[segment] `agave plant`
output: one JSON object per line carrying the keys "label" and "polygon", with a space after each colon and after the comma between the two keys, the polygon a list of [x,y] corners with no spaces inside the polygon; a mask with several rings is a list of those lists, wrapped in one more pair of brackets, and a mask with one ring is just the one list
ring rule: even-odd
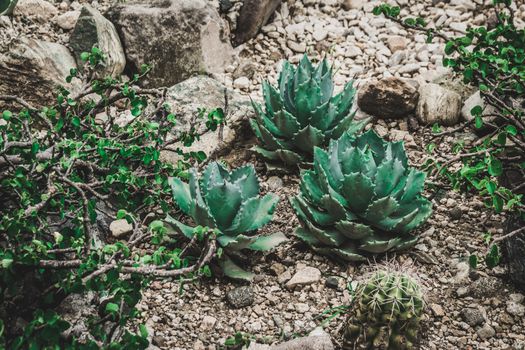
{"label": "agave plant", "polygon": [[390,269],[381,270],[375,272],[364,281],[358,285],[344,333],[343,349],[374,349],[397,350],[412,349],[416,340],[420,322],[424,309],[424,299],[421,286],[415,278],[406,273]]}
{"label": "agave plant", "polygon": [[[226,275],[233,278],[252,279],[253,275],[238,267],[230,258],[228,254],[245,249],[249,249],[257,251],[268,250],[286,240],[285,236],[280,232],[270,235],[264,236],[253,233],[258,229],[270,222],[279,199],[277,195],[270,193],[262,197],[259,196],[259,182],[252,164],[229,172],[221,163],[212,162],[206,168],[199,179],[196,168],[190,170],[189,184],[183,182],[178,178],[170,178],[174,200],[183,212],[191,217],[196,225],[208,227],[214,229],[218,232],[217,242],[223,248],[224,253],[219,261]],[[166,221],[173,226],[179,232],[191,239],[194,234],[194,228],[186,225],[168,215]]]}
{"label": "agave plant", "polygon": [[260,104],[253,102],[256,117],[249,122],[261,145],[253,149],[268,160],[282,162],[286,166],[292,166],[305,162],[311,162],[314,146],[327,146],[330,139],[336,139],[346,132],[353,133],[361,131],[369,120],[354,121],[355,111],[352,111],[354,97],[356,92],[352,82],[347,83],[342,92],[333,97],[334,87],[331,68],[325,58],[316,68],[305,54],[297,69],[286,60],[281,71],[277,87],[273,87],[267,82],[263,82],[263,90],[265,105],[265,112]]}
{"label": "agave plant", "polygon": [[346,132],[340,139],[331,141],[328,151],[315,147],[313,170],[303,171],[299,195],[291,199],[291,203],[300,221],[302,227],[296,229],[296,235],[305,241],[317,252],[351,261],[365,260],[367,253],[381,253],[393,250],[402,250],[414,244],[418,238],[409,233],[426,221],[432,210],[431,203],[421,195],[425,180],[425,174],[409,167],[405,151],[402,142],[389,143],[382,140],[374,131],[369,131],[355,138]]}
{"label": "agave plant", "polygon": [[19,0],[0,0],[0,15],[11,15],[18,1]]}

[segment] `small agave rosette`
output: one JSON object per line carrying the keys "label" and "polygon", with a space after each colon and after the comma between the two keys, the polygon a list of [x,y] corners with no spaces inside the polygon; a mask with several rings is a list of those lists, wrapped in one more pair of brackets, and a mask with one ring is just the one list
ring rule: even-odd
{"label": "small agave rosette", "polygon": [[320,147],[328,145],[329,140],[338,138],[345,132],[353,133],[360,132],[369,120],[354,121],[353,103],[356,90],[353,86],[353,82],[347,83],[342,92],[334,96],[334,85],[332,77],[332,70],[325,59],[316,68],[305,54],[297,68],[288,62],[284,63],[276,88],[267,82],[263,82],[263,89],[265,112],[262,106],[254,102],[253,106],[257,116],[249,122],[261,146],[256,146],[254,150],[269,161],[279,162],[288,167],[298,165],[304,162],[311,162],[315,145]]}
{"label": "small agave rosette", "polygon": [[345,133],[340,139],[331,141],[329,150],[315,149],[313,169],[303,171],[299,194],[290,200],[302,226],[296,229],[296,235],[305,241],[317,252],[350,261],[365,261],[368,254],[402,250],[415,244],[417,238],[409,233],[426,221],[432,212],[432,204],[421,195],[425,180],[425,174],[409,166],[402,142],[386,142],[371,130],[357,137]]}
{"label": "small agave rosette", "polygon": [[[225,253],[220,260],[224,273],[231,278],[251,279],[252,275],[238,267],[228,256],[228,252],[239,251],[245,249],[258,251],[269,250],[287,239],[281,232],[265,236],[256,234],[256,230],[262,227],[271,221],[279,199],[277,195],[269,193],[261,197],[259,193],[259,181],[252,165],[241,167],[229,172],[221,163],[213,162],[206,167],[200,179],[196,169],[191,169],[189,175],[189,183],[185,183],[178,178],[170,178],[174,200],[182,211],[187,215],[191,217],[196,225],[207,227],[218,230],[219,234],[217,240]],[[177,231],[189,238],[194,236],[194,228],[186,225],[168,215],[166,222],[174,226]]]}
{"label": "small agave rosette", "polygon": [[415,276],[398,270],[388,269],[378,269],[367,278],[359,283],[352,303],[350,307],[349,317],[345,328],[343,349],[356,349],[354,348],[397,350],[412,349],[416,341],[420,323],[425,307],[423,288]]}

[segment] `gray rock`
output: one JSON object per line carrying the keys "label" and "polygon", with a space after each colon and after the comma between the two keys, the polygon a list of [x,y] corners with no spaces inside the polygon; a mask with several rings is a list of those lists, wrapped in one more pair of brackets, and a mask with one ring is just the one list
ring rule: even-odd
{"label": "gray rock", "polygon": [[455,208],[451,208],[449,212],[449,215],[452,220],[458,220],[460,219],[462,215],[462,211],[461,208],[457,207],[453,207]]}
{"label": "gray rock", "polygon": [[365,1],[363,0],[344,0],[342,4],[343,9],[348,10],[346,11],[353,9],[359,9],[363,8]]}
{"label": "gray rock", "polygon": [[65,79],[69,74],[70,68],[76,68],[76,61],[65,46],[58,44],[34,39],[22,38],[21,40],[12,44],[11,49],[5,52],[0,52],[0,94],[15,95],[23,98],[36,107],[49,104],[54,99],[58,86],[62,85],[74,93],[81,89],[78,79],[73,79],[72,83],[66,83]]}
{"label": "gray rock", "polygon": [[38,21],[43,22],[49,21],[58,14],[58,9],[50,2],[43,0],[19,0],[14,10],[14,16],[23,16],[38,20]]}
{"label": "gray rock", "polygon": [[235,79],[233,83],[233,86],[238,89],[245,90],[247,90],[250,86],[250,80],[246,77],[240,77],[236,79]]}
{"label": "gray rock", "polygon": [[498,278],[487,276],[485,277],[481,277],[472,283],[468,287],[470,295],[476,298],[486,298],[491,297],[498,294],[503,286],[502,282]]}
{"label": "gray rock", "polygon": [[509,301],[508,303],[507,301],[506,309],[508,313],[514,316],[516,316],[521,317],[525,315],[525,306],[519,303],[513,301]]}
{"label": "gray rock", "polygon": [[483,324],[485,321],[483,314],[479,308],[474,308],[470,307],[468,308],[464,308],[461,312],[461,316],[464,321],[472,327]]}
{"label": "gray rock", "polygon": [[264,26],[280,4],[281,4],[282,0],[244,0],[242,7],[241,7],[237,21],[237,26],[234,35],[234,45],[237,46],[256,36],[260,29]]}
{"label": "gray rock", "polygon": [[252,287],[247,286],[238,287],[233,289],[227,293],[227,299],[230,305],[236,308],[241,308],[249,306],[253,304],[254,300],[254,292]]}
{"label": "gray rock", "polygon": [[419,99],[416,111],[416,115],[420,123],[424,125],[432,125],[436,123],[447,126],[451,126],[458,123],[462,106],[462,101],[461,96],[457,93],[442,87],[436,84],[427,84],[420,87],[419,92]]}
{"label": "gray rock", "polygon": [[405,37],[394,35],[396,36],[389,36],[387,40],[387,44],[389,48],[392,53],[406,49],[407,45],[407,40]]}
{"label": "gray rock", "polygon": [[74,28],[80,15],[80,11],[74,11],[76,10],[72,11],[69,11],[62,14],[56,17],[55,20],[56,24],[60,27],[65,30],[70,30]]}
{"label": "gray rock", "polygon": [[219,4],[220,10],[222,13],[227,13],[233,6],[234,5],[231,0],[219,0]]}
{"label": "gray rock", "polygon": [[509,298],[511,302],[520,303],[521,303],[525,300],[525,296],[523,294],[519,293],[512,293],[514,294],[510,294]]}
{"label": "gray rock", "polygon": [[452,278],[452,282],[457,284],[458,283],[462,283],[468,280],[470,269],[470,265],[466,262],[460,262],[455,265],[456,273],[456,275]]}
{"label": "gray rock", "polygon": [[[171,112],[177,116],[177,124],[172,130],[173,137],[180,136],[180,132],[187,131],[199,108],[204,108],[208,111],[218,108],[225,109],[226,95],[228,102],[226,113],[227,123],[224,127],[221,141],[219,132],[207,132],[203,120],[198,121],[196,128],[201,137],[190,147],[182,149],[186,151],[203,151],[210,157],[223,154],[229,150],[235,142],[240,142],[245,135],[250,135],[248,120],[253,114],[250,99],[232,90],[228,89],[218,81],[206,76],[196,76],[173,86],[167,90],[166,103],[171,107]],[[161,158],[174,164],[182,158],[176,152],[162,151]],[[181,143],[176,143],[173,148],[184,147]]]}
{"label": "gray rock", "polygon": [[88,4],[84,4],[70,38],[70,45],[75,55],[79,68],[83,64],[80,58],[81,52],[89,52],[95,44],[105,54],[105,66],[100,73],[101,77],[109,76],[116,77],[123,72],[126,65],[126,59],[122,45],[114,25],[108,20],[97,10]]}
{"label": "gray rock", "polygon": [[416,88],[405,80],[393,77],[377,80],[373,80],[366,83],[359,90],[357,102],[362,111],[381,118],[402,118],[413,112],[417,103],[418,93]]}
{"label": "gray rock", "polygon": [[292,277],[286,284],[287,289],[292,289],[297,286],[309,285],[310,284],[315,283],[319,281],[321,277],[321,273],[319,269],[312,267],[307,266],[297,271]]}
{"label": "gray rock", "polygon": [[496,332],[487,322],[486,324],[477,331],[478,336],[482,339],[487,339],[492,337],[495,336]]}
{"label": "gray rock", "polygon": [[210,331],[214,329],[217,322],[217,320],[215,317],[207,315],[205,315],[202,320],[202,321],[200,325],[200,329],[203,331]]}
{"label": "gray rock", "polygon": [[271,347],[271,350],[333,350],[334,346],[331,340],[329,335],[321,329],[317,328],[308,336],[291,340],[281,344]]}
{"label": "gray rock", "polygon": [[197,73],[223,73],[225,67],[229,65],[233,58],[233,50],[229,41],[229,33],[226,25],[211,2],[204,0],[156,0],[145,3],[136,3],[116,4],[108,11],[108,16],[115,25],[125,48],[126,57],[129,70],[133,72],[139,72],[142,64],[148,64],[153,67],[143,84],[151,87],[170,86],[184,80]]}
{"label": "gray rock", "polygon": [[339,289],[340,281],[341,283],[341,278],[337,276],[329,276],[325,281],[325,285],[330,288],[335,289]]}
{"label": "gray rock", "polygon": [[268,178],[267,183],[270,190],[275,191],[283,187],[283,181],[280,177],[274,176],[270,176],[272,177]]}
{"label": "gray rock", "polygon": [[430,304],[430,309],[431,309],[433,314],[437,317],[442,317],[446,314],[445,313],[441,305],[435,303],[431,303],[433,304]]}
{"label": "gray rock", "polygon": [[276,345],[272,345],[272,346],[254,343],[251,343],[249,347],[246,348],[246,350],[333,350],[334,346],[331,340],[329,335],[320,328],[315,328],[307,337],[298,338]]}
{"label": "gray rock", "polygon": [[89,331],[89,325],[87,321],[89,318],[97,314],[96,304],[96,294],[90,291],[83,294],[70,294],[61,302],[56,311],[62,318],[70,324],[70,328],[69,328],[61,334],[66,337],[74,337],[81,341],[89,339],[90,336]]}
{"label": "gray rock", "polygon": [[109,227],[111,233],[113,237],[118,238],[130,233],[134,230],[132,225],[128,223],[126,219],[120,219],[112,222],[111,223]]}

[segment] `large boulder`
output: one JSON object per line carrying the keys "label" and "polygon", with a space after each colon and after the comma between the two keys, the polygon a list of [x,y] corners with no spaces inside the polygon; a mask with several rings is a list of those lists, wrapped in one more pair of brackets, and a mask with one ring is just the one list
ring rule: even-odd
{"label": "large boulder", "polygon": [[396,77],[391,77],[367,82],[359,89],[358,98],[358,105],[362,111],[375,116],[386,119],[391,118],[402,118],[412,113],[415,109],[417,103],[418,95],[417,89],[413,85],[407,81]]}
{"label": "large boulder", "polygon": [[419,122],[423,125],[431,125],[435,123],[446,126],[451,126],[459,123],[462,106],[462,99],[461,95],[454,91],[445,88],[439,85],[430,83],[432,84],[424,84],[419,91],[419,99],[416,112],[416,116]]}
{"label": "large boulder", "polygon": [[79,81],[74,78],[72,83],[66,83],[66,78],[69,74],[71,68],[76,68],[76,62],[68,49],[62,45],[34,39],[22,38],[8,51],[0,53],[0,94],[19,96],[35,106],[41,106],[53,103],[58,86],[64,86],[74,93],[80,89]]}
{"label": "large boulder", "polygon": [[74,53],[79,67],[82,63],[80,57],[81,53],[91,51],[92,47],[96,45],[105,54],[105,66],[99,74],[103,77],[108,75],[114,77],[119,76],[124,70],[126,64],[126,60],[121,42],[113,24],[108,20],[97,10],[88,4],[85,4],[82,9],[70,38],[70,46]]}
{"label": "large boulder", "polygon": [[[190,147],[183,150],[188,151],[204,151],[210,157],[221,155],[229,149],[244,136],[251,134],[247,119],[253,115],[253,110],[249,99],[232,90],[228,89],[218,81],[206,76],[196,76],[173,86],[167,90],[166,103],[171,107],[171,112],[177,116],[177,125],[173,130],[173,138],[189,128],[194,121],[197,128],[196,132],[203,135]],[[222,141],[218,132],[205,132],[204,119],[196,119],[199,108],[204,108],[209,112],[216,108],[221,108],[226,111],[226,124],[223,130]],[[182,158],[175,152],[166,151],[160,154],[164,160],[175,163]],[[182,147],[178,142],[173,148]],[[228,104],[226,109],[226,100]]]}
{"label": "large boulder", "polygon": [[282,0],[244,0],[243,4],[240,11],[235,32],[234,45],[237,46],[256,36],[259,31],[267,22],[276,9],[281,4]]}
{"label": "large boulder", "polygon": [[153,0],[114,5],[108,12],[108,16],[115,25],[123,43],[127,60],[127,68],[134,73],[139,72],[142,64],[152,65],[152,70],[143,83],[150,87],[171,86],[199,73],[222,73],[231,62],[233,58],[233,50],[229,41],[229,33],[227,27],[212,4],[205,0]]}

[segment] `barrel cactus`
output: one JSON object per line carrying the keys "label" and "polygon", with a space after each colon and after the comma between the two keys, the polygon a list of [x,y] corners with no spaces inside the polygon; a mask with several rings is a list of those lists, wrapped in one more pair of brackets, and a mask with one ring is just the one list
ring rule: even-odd
{"label": "barrel cactus", "polygon": [[418,238],[409,233],[425,222],[431,214],[432,208],[431,203],[421,195],[425,180],[425,174],[409,167],[405,151],[402,142],[385,142],[373,130],[356,137],[346,133],[338,140],[331,140],[328,151],[315,147],[313,169],[303,171],[299,194],[290,200],[301,224],[295,231],[296,235],[307,243],[317,252],[350,261],[366,260],[368,254],[404,249],[414,244]]}
{"label": "barrel cactus", "polygon": [[358,285],[344,333],[343,350],[358,349],[372,349],[401,350],[414,348],[421,318],[424,311],[424,298],[422,288],[416,278],[407,273],[391,269],[379,269]]}
{"label": "barrel cactus", "polygon": [[8,15],[12,14],[13,11],[18,1],[19,0],[0,0],[0,15]]}
{"label": "barrel cactus", "polygon": [[267,82],[263,82],[263,90],[265,109],[259,104],[254,102],[255,118],[250,120],[251,126],[261,145],[254,147],[255,151],[269,161],[281,162],[288,167],[311,161],[315,146],[327,146],[330,139],[337,139],[345,132],[353,133],[361,131],[369,119],[354,121],[353,101],[356,91],[351,81],[346,85],[341,93],[333,96],[334,88],[331,68],[325,59],[316,68],[305,54],[297,68],[287,61],[283,65],[277,87],[272,86]]}
{"label": "barrel cactus", "polygon": [[[258,229],[270,222],[279,199],[277,195],[270,193],[262,197],[259,196],[259,181],[252,165],[241,167],[229,172],[221,163],[213,162],[206,167],[200,179],[196,169],[190,169],[189,184],[185,183],[178,178],[170,178],[174,200],[182,211],[191,217],[196,225],[212,228],[218,233],[217,242],[223,248],[224,252],[219,261],[226,275],[233,278],[246,279],[251,279],[252,275],[238,267],[230,258],[228,253],[248,249],[257,251],[268,250],[286,240],[285,236],[280,232],[265,236],[253,233]],[[189,238],[193,237],[195,228],[184,224],[168,215],[166,222],[171,225],[175,230]]]}

